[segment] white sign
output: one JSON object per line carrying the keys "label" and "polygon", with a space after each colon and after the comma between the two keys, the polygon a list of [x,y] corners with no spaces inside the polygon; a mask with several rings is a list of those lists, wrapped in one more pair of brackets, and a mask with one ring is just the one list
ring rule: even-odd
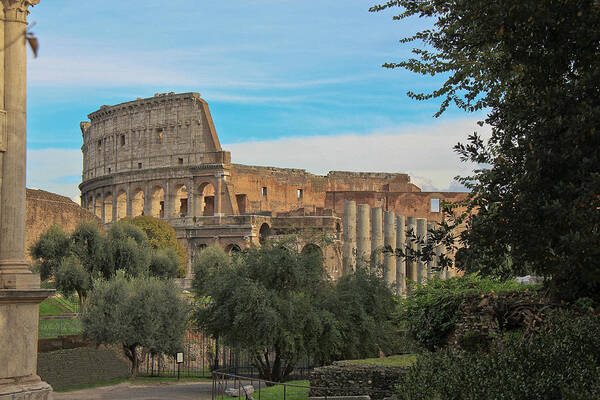
{"label": "white sign", "polygon": [[183,363],[184,361],[183,353],[182,352],[178,352],[180,353],[177,353],[176,358],[176,362],[179,363]]}

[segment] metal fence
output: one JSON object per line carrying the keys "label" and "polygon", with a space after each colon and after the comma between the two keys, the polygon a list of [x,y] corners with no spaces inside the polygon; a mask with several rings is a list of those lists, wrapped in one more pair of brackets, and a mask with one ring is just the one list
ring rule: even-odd
{"label": "metal fence", "polygon": [[62,336],[79,335],[82,331],[82,324],[78,314],[65,314],[67,315],[53,316],[40,316],[38,328],[38,338],[42,339],[62,337]]}
{"label": "metal fence", "polygon": [[[200,377],[211,378],[213,370],[226,371],[235,374],[243,373],[248,376],[259,377],[259,372],[253,365],[252,360],[248,354],[242,350],[221,345],[217,346],[216,340],[199,331],[191,330],[186,333],[184,340],[184,361],[179,365],[174,357],[163,355],[153,355],[147,354],[140,366],[139,374],[147,376],[155,377]],[[312,368],[310,360],[303,360],[296,367],[292,373],[292,377],[305,377]]]}

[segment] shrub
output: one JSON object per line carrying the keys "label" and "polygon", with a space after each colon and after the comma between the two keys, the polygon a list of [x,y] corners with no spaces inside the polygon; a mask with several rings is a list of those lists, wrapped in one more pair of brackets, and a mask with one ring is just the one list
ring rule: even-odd
{"label": "shrub", "polygon": [[529,287],[525,285],[519,285],[511,281],[503,282],[493,278],[483,278],[476,274],[472,274],[445,280],[433,279],[425,286],[415,285],[407,298],[399,300],[398,317],[399,325],[405,328],[409,336],[413,339],[422,347],[431,351],[445,346],[457,320],[458,312],[460,307],[468,296],[495,293],[500,293],[515,290],[523,290]]}
{"label": "shrub", "polygon": [[493,347],[489,354],[465,352],[456,352],[448,350],[420,355],[416,364],[409,369],[408,373],[400,378],[397,389],[398,399],[583,399],[600,398],[600,316],[591,313],[581,316],[575,316],[564,311],[554,311],[544,325],[542,330],[525,341],[512,341],[501,347]]}

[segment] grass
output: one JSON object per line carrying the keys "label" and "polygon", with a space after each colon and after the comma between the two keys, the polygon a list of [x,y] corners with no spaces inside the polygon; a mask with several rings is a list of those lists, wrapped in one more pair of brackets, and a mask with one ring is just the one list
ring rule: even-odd
{"label": "grass", "polygon": [[[261,388],[260,400],[280,400],[284,399],[284,386],[280,385],[276,385],[268,388]],[[285,389],[286,393],[286,400],[308,400],[308,388],[288,387]],[[285,383],[297,385],[309,386],[309,380],[299,380],[297,381],[291,381]],[[252,396],[255,400],[259,399],[257,386],[253,395]],[[228,397],[224,396],[223,399],[237,399],[234,397]],[[243,395],[240,399],[244,399]],[[217,398],[221,400],[221,397]]]}
{"label": "grass", "polygon": [[385,366],[398,367],[409,367],[415,363],[417,358],[417,354],[405,354],[403,355],[397,355],[381,358],[373,358],[358,360],[348,360],[347,362],[358,364],[371,365]]}
{"label": "grass", "polygon": [[39,312],[40,316],[53,315],[61,315],[73,313],[77,312],[78,305],[66,299],[59,297],[54,296],[46,299],[40,304],[39,308]]}
{"label": "grass", "polygon": [[[137,382],[170,383],[174,383],[178,381],[177,378],[155,377],[142,377],[138,376],[135,381],[128,378],[117,378],[109,381],[93,383],[94,384],[72,386],[64,389],[54,390],[57,392],[68,392],[89,389],[99,387],[110,386],[115,385],[126,382],[136,383]],[[183,378],[183,377],[179,380],[182,382],[212,382],[212,379],[208,378],[189,378],[191,377]]]}

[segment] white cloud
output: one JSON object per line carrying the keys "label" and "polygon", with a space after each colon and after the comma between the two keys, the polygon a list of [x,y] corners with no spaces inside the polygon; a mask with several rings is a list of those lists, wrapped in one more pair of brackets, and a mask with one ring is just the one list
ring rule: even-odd
{"label": "white cloud", "polygon": [[462,188],[452,179],[458,175],[468,175],[472,169],[472,165],[461,163],[452,148],[458,141],[465,141],[468,134],[477,131],[487,137],[487,129],[478,127],[474,119],[463,119],[441,122],[426,126],[415,125],[375,132],[367,135],[347,134],[335,136],[317,136],[286,138],[267,141],[260,141],[223,145],[224,149],[231,150],[233,162],[242,164],[265,165],[294,168],[302,168],[317,174],[325,174],[331,170],[364,171],[377,171],[407,173],[411,176],[413,182],[425,190],[457,190]]}

